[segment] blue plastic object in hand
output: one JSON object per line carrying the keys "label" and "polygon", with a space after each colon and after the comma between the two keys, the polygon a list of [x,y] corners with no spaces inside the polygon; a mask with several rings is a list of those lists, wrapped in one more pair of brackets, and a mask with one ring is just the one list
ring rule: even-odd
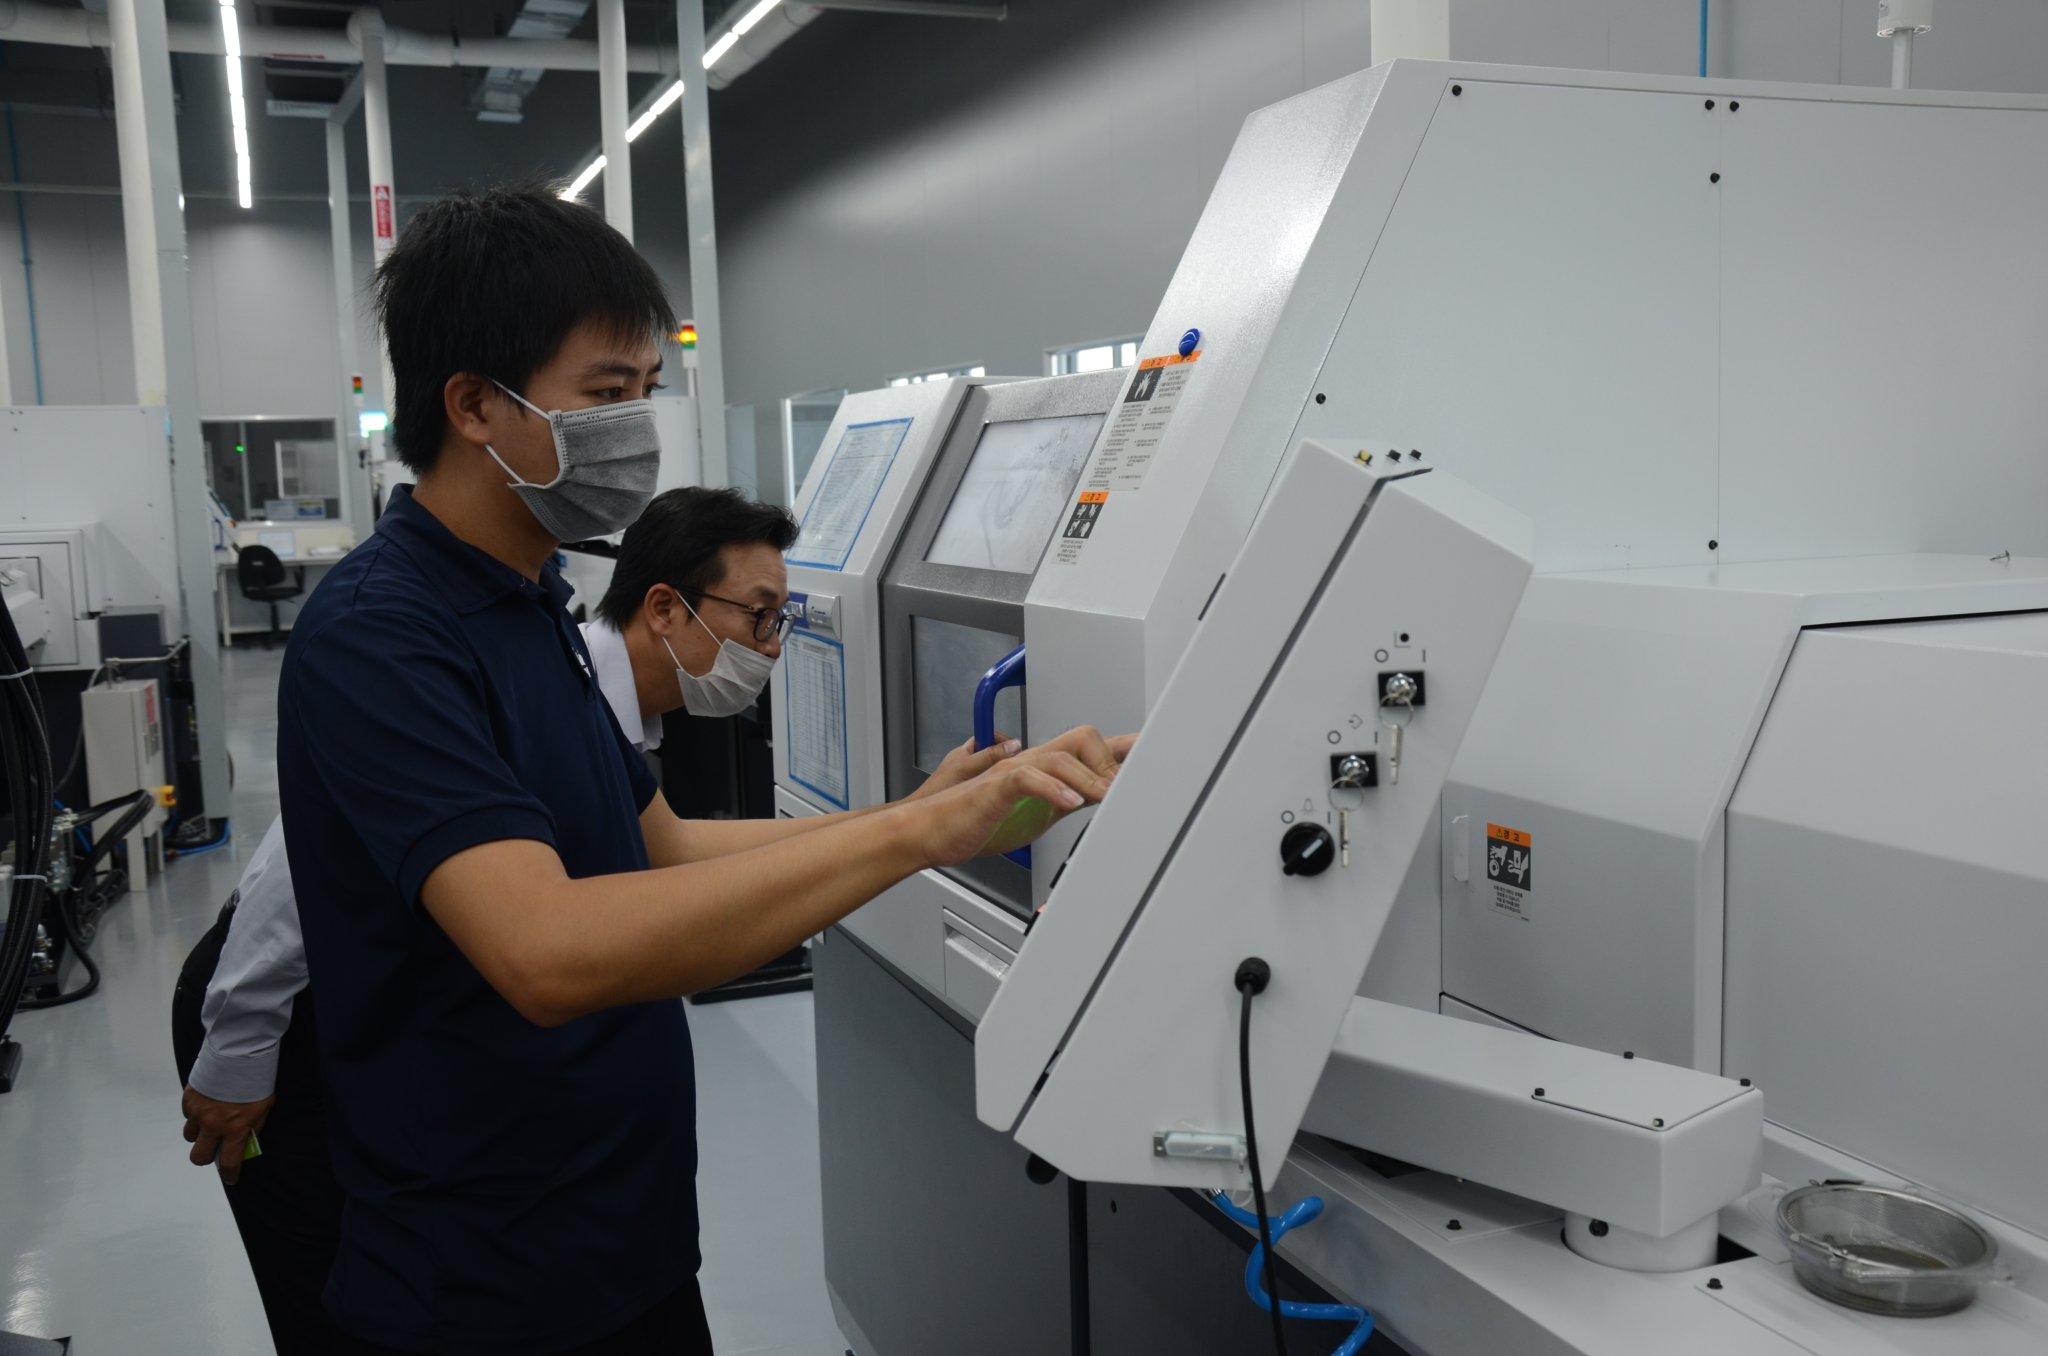
{"label": "blue plastic object in hand", "polygon": [[[1006,688],[1023,686],[1026,680],[1026,648],[1020,645],[990,668],[978,682],[973,700],[973,736],[976,750],[986,749],[995,742],[995,705],[998,694]],[[1031,850],[1028,845],[1004,855],[1010,860],[1027,869],[1031,867]]]}

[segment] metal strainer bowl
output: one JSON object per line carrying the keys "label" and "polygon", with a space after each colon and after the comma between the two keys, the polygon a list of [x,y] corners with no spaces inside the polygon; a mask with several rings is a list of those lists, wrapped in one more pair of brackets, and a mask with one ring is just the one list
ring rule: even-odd
{"label": "metal strainer bowl", "polygon": [[1863,1311],[1894,1316],[1932,1316],[1958,1311],[1973,1302],[1980,1284],[1993,1276],[1998,1244],[1979,1224],[1951,1207],[1907,1191],[1859,1184],[1825,1183],[1791,1190],[1779,1200],[1775,1213],[1780,1232],[1789,1247],[1796,1276],[1810,1290],[1828,1300]]}

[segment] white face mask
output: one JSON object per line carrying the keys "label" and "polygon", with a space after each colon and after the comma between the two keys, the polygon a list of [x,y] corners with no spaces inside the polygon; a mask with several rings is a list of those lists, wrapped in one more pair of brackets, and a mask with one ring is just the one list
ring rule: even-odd
{"label": "white face mask", "polygon": [[[701,677],[687,672],[664,635],[662,640],[676,666],[677,677],[687,712],[694,717],[720,717],[736,715],[752,706],[769,680],[776,661],[744,644],[720,638],[718,656],[709,672]],[[683,604],[700,626],[705,625],[685,599]]]}
{"label": "white face mask", "polygon": [[619,532],[637,520],[656,491],[662,449],[651,399],[622,402],[573,411],[544,411],[500,383],[494,383],[515,401],[549,422],[558,461],[558,475],[544,486],[523,480],[488,443],[485,450],[513,479],[509,483],[544,529],[559,541],[582,541]]}

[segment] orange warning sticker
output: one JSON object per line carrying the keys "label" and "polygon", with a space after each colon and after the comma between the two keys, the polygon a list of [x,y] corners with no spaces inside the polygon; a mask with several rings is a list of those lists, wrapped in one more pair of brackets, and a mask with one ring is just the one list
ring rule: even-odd
{"label": "orange warning sticker", "polygon": [[1185,355],[1172,354],[1143,359],[1137,364],[1140,371],[1196,362],[1201,357],[1201,349]]}
{"label": "orange warning sticker", "polygon": [[1083,504],[1098,504],[1105,503],[1110,495],[1105,491],[1086,491],[1079,495],[1077,502]]}
{"label": "orange warning sticker", "polygon": [[1531,835],[1510,828],[1489,823],[1487,827],[1489,838],[1500,840],[1511,845],[1526,848],[1532,846]]}

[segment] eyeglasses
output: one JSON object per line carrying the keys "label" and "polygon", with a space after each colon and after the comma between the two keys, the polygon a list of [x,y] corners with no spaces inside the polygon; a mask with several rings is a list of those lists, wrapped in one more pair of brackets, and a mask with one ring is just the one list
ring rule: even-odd
{"label": "eyeglasses", "polygon": [[794,612],[787,606],[781,609],[750,605],[707,593],[699,593],[702,599],[724,603],[750,615],[754,621],[752,634],[756,642],[765,643],[782,634],[794,619]]}

